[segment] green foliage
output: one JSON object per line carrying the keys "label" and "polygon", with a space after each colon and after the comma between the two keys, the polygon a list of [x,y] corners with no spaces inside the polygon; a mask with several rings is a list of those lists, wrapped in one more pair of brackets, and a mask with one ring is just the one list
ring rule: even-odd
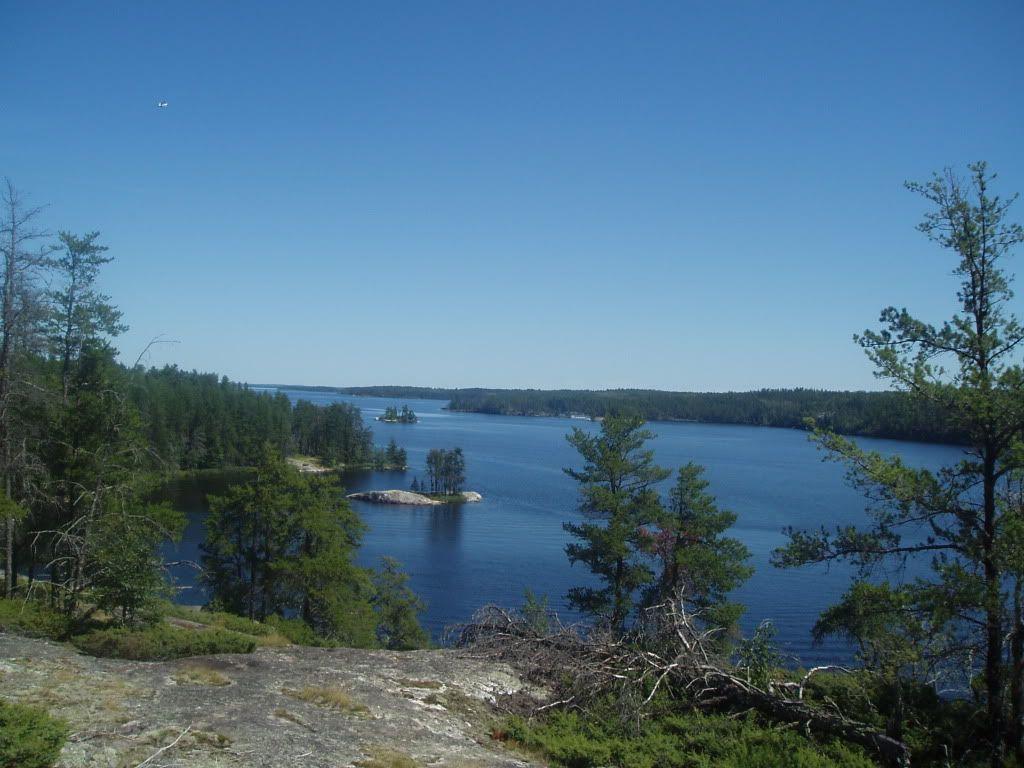
{"label": "green foliage", "polygon": [[41,601],[30,599],[0,599],[0,629],[34,637],[41,637],[56,640],[64,640],[69,636],[73,628],[72,618],[65,614],[57,611]]}
{"label": "green foliage", "polygon": [[262,460],[265,445],[269,443],[282,452],[286,451],[292,436],[292,405],[285,394],[255,391],[214,374],[183,371],[173,365],[159,369],[135,369],[131,375],[131,385],[128,392],[134,405],[142,415],[145,437],[162,466],[188,470],[254,466]]}
{"label": "green foliage", "polygon": [[744,672],[748,681],[765,690],[773,675],[782,665],[782,660],[775,643],[776,630],[771,621],[765,620],[760,623],[751,637],[743,640],[737,650],[737,667]]}
{"label": "green foliage", "polygon": [[98,607],[126,626],[152,622],[159,618],[161,601],[172,593],[164,575],[163,561],[158,548],[164,541],[177,539],[184,527],[184,515],[165,505],[151,505],[139,511],[111,511],[96,522],[94,535],[97,545],[93,552],[89,566],[94,575],[91,581],[90,597]]}
{"label": "green foliage", "polygon": [[0,700],[0,768],[50,768],[56,763],[67,736],[68,730],[64,722],[52,717],[43,710]]}
{"label": "green foliage", "polygon": [[[818,430],[813,437],[830,458],[847,465],[849,482],[870,500],[867,525],[808,531],[789,530],[789,544],[774,554],[776,564],[787,567],[845,559],[859,569],[858,584],[822,618],[819,633],[845,634],[860,643],[862,656],[899,696],[909,678],[956,667],[971,675],[981,662],[988,723],[987,746],[995,767],[1008,747],[1024,763],[1024,601],[1016,521],[1024,504],[1016,479],[1024,464],[1024,369],[1020,365],[1024,328],[1008,310],[1013,295],[1001,262],[1024,241],[1024,228],[1005,220],[1011,203],[989,192],[993,177],[980,162],[971,166],[968,183],[948,171],[925,183],[907,185],[933,205],[918,230],[955,255],[959,310],[938,326],[916,319],[907,310],[889,306],[881,312],[882,328],[855,337],[877,369],[876,375],[910,394],[914,401],[940,410],[969,446],[961,463],[934,471],[910,468],[897,458],[862,450],[856,444],[829,431]],[[903,567],[911,559],[930,567],[930,573],[897,588],[871,588],[882,565]],[[898,710],[886,730],[897,738],[905,725]]]}
{"label": "green foliage", "polygon": [[641,547],[661,562],[661,574],[648,591],[647,604],[652,605],[674,599],[681,599],[709,626],[724,629],[720,637],[724,639],[733,633],[743,610],[743,606],[728,601],[727,594],[743,583],[754,571],[746,564],[750,556],[749,550],[739,540],[722,535],[737,521],[734,513],[719,509],[713,496],[705,492],[709,484],[703,477],[704,467],[689,463],[679,469],[677,481],[669,496],[669,502],[655,519],[654,530],[642,529]]}
{"label": "green foliage", "polygon": [[157,624],[143,629],[113,628],[96,630],[72,637],[72,643],[83,652],[93,656],[150,661],[224,653],[250,653],[256,648],[256,641],[253,637],[218,628],[198,630],[184,629],[164,624]]}
{"label": "green foliage", "polygon": [[524,593],[524,603],[520,611],[529,628],[539,636],[544,636],[549,632],[551,623],[549,615],[549,600],[547,595],[538,596],[528,587]]}
{"label": "green foliage", "polygon": [[407,454],[405,449],[399,447],[394,438],[391,438],[387,447],[383,449],[379,448],[374,448],[373,461],[373,468],[379,470],[405,470],[407,467]]}
{"label": "green foliage", "polygon": [[886,679],[866,669],[850,673],[824,672],[813,675],[806,685],[805,698],[808,702],[841,711],[848,717],[884,731],[897,715],[906,721],[902,737],[910,749],[914,765],[981,765],[986,756],[977,752],[977,746],[984,737],[984,711],[975,701],[940,696],[932,685],[908,682],[898,691]]}
{"label": "green foliage", "polygon": [[262,623],[231,613],[204,609],[197,610],[163,601],[158,604],[158,612],[165,617],[173,617],[201,624],[259,637],[264,637],[274,634],[275,628],[268,623]]}
{"label": "green foliage", "polygon": [[429,643],[429,636],[419,623],[418,615],[426,609],[423,601],[407,586],[408,576],[400,570],[401,564],[393,558],[383,556],[380,567],[373,577],[374,589],[373,605],[377,615],[377,639],[383,647],[393,650],[410,650],[427,647]]}
{"label": "green foliage", "polygon": [[375,616],[370,603],[372,588],[369,571],[355,565],[353,560],[364,526],[331,479],[303,474],[290,466],[270,449],[251,482],[230,487],[225,495],[209,497],[211,513],[207,519],[207,539],[203,546],[204,577],[220,607],[262,622],[272,615],[298,615],[319,637],[357,647],[375,646]]}
{"label": "green foliage", "polygon": [[439,449],[432,449],[428,452],[426,460],[427,473],[430,484],[430,493],[439,496],[454,497],[461,493],[465,480],[465,461],[462,449],[457,447],[451,450]]}
{"label": "green foliage", "polygon": [[372,439],[372,430],[364,426],[360,408],[346,403],[334,403],[321,407],[300,399],[295,405],[292,417],[292,446],[300,453],[318,457],[331,464],[350,465],[368,465],[373,462],[374,454]]}
{"label": "green foliage", "polygon": [[340,647],[341,643],[318,635],[309,624],[298,618],[287,618],[277,615],[272,615],[267,618],[265,625],[285,637],[292,644],[311,647]]}
{"label": "green foliage", "polygon": [[416,423],[418,419],[413,411],[407,405],[403,405],[400,411],[395,407],[391,406],[387,407],[383,416],[379,418],[380,421],[391,423],[402,423],[407,424]]}
{"label": "green foliage", "polygon": [[738,718],[716,715],[668,713],[642,721],[637,729],[623,724],[610,708],[607,712],[584,714],[558,710],[545,720],[531,723],[518,719],[510,719],[501,735],[513,743],[543,754],[555,765],[567,768],[598,768],[604,766],[619,768],[873,768],[875,764],[860,751],[836,742],[816,743],[790,729],[771,728],[761,724],[752,716]]}
{"label": "green foliage", "polygon": [[573,606],[605,623],[615,632],[623,631],[633,609],[635,592],[652,581],[653,572],[640,553],[643,527],[661,518],[661,508],[657,493],[652,486],[668,477],[670,472],[655,465],[652,451],[643,446],[654,434],[643,428],[643,421],[635,417],[609,417],[602,423],[601,434],[594,436],[576,427],[567,439],[585,460],[583,470],[565,469],[566,473],[580,484],[580,510],[588,521],[581,523],[566,523],[562,526],[576,540],[565,547],[571,563],[581,562],[604,583],[601,588],[577,587],[570,590],[567,598]]}

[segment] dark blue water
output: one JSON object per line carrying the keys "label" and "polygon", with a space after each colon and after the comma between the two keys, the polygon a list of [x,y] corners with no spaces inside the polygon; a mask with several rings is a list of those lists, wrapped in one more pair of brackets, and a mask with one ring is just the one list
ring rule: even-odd
{"label": "dark blue water", "polygon": [[[411,577],[411,586],[429,603],[424,622],[438,639],[446,625],[467,620],[482,604],[520,605],[525,588],[549,596],[551,606],[571,617],[563,599],[568,587],[589,582],[583,566],[570,567],[563,550],[568,540],[561,523],[578,519],[576,485],[561,469],[578,465],[578,457],[564,438],[573,426],[596,431],[599,425],[578,420],[454,413],[443,410],[444,402],[358,397],[285,390],[291,398],[323,403],[342,401],[358,404],[379,446],[393,437],[409,454],[408,472],[357,472],[343,477],[349,491],[409,487],[414,476],[424,477],[425,455],[430,448],[462,447],[467,460],[467,489],[482,492],[484,501],[455,508],[401,507],[354,503],[369,528],[360,553],[361,563],[374,566],[384,554],[399,559]],[[782,648],[806,664],[848,660],[850,650],[838,640],[812,648],[809,631],[820,611],[838,598],[849,582],[850,571],[841,565],[781,571],[768,564],[772,549],[784,543],[783,527],[813,528],[863,521],[865,501],[844,483],[842,466],[825,462],[803,432],[770,428],[684,423],[653,423],[655,456],[660,465],[673,468],[692,460],[703,465],[720,504],[739,515],[734,534],[749,547],[756,573],[735,596],[748,607],[743,626],[749,630],[766,617],[774,622]],[[177,556],[196,560],[203,535],[204,492],[223,488],[224,480],[179,481],[172,489],[172,499],[189,513],[190,525]],[[912,466],[935,467],[957,460],[961,454],[956,447],[862,439],[863,447],[901,456]],[[420,417],[418,425],[384,424],[372,420],[386,408],[408,403]],[[204,597],[194,590],[183,593],[182,601],[200,603]],[[192,572],[179,567],[179,579],[192,583]]]}

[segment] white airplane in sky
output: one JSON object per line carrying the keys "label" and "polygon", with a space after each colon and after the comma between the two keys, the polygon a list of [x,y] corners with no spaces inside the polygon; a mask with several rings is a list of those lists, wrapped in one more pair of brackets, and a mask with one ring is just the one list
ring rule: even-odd
{"label": "white airplane in sky", "polygon": [[159,108],[165,108],[169,106],[169,102],[165,100],[160,100],[162,101],[158,101],[156,106]]}

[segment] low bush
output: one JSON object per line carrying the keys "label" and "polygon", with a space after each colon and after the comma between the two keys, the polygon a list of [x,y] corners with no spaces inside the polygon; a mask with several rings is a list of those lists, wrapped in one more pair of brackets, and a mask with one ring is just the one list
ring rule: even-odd
{"label": "low bush", "polygon": [[595,768],[599,766],[614,766],[618,768],[812,768],[874,768],[875,764],[861,751],[836,742],[817,743],[792,730],[764,727],[752,716],[740,718],[694,713],[661,715],[646,721],[637,729],[624,725],[611,713],[603,717],[567,712],[554,712],[544,721],[532,723],[513,718],[495,737],[544,756],[554,765],[570,768]]}
{"label": "low bush", "polygon": [[51,768],[58,758],[67,734],[67,728],[63,722],[52,717],[42,710],[22,705],[0,701],[0,768]]}
{"label": "low bush", "polygon": [[251,653],[257,645],[254,637],[218,628],[199,630],[182,629],[164,624],[160,624],[141,629],[116,628],[96,630],[72,638],[72,643],[83,652],[95,656],[141,660],[163,660],[194,656],[228,653]]}
{"label": "low bush", "polygon": [[66,639],[71,631],[73,622],[65,615],[52,609],[45,603],[29,599],[10,599],[0,598],[0,630],[36,637],[43,637],[56,640]]}
{"label": "low bush", "polygon": [[268,617],[265,625],[286,638],[292,643],[296,645],[316,647],[339,647],[339,643],[334,642],[319,635],[307,624],[300,619],[288,619],[275,615]]}

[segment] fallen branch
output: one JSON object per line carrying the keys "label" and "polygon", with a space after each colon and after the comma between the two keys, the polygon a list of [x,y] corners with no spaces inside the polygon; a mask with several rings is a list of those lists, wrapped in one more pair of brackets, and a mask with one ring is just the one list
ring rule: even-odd
{"label": "fallen branch", "polygon": [[190,732],[193,726],[190,724],[170,743],[160,748],[149,757],[137,765],[135,768],[142,768],[159,756],[176,745],[184,736]]}

